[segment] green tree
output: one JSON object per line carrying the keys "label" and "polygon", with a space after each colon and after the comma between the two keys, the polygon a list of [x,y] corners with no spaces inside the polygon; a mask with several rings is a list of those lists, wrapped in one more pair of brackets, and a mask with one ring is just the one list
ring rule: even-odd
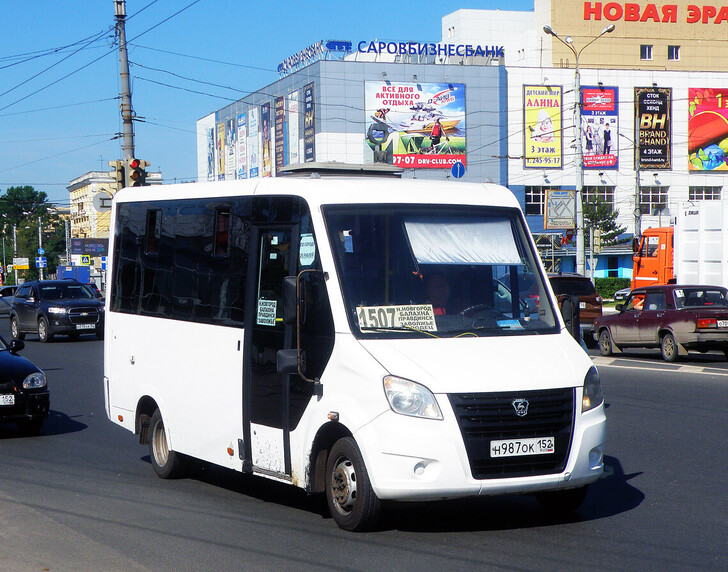
{"label": "green tree", "polygon": [[607,246],[621,243],[629,241],[629,238],[619,239],[619,236],[625,232],[626,227],[621,227],[617,224],[618,210],[613,210],[611,206],[601,199],[598,198],[584,203],[585,244],[588,246],[590,236],[589,229],[592,228],[601,230],[601,240],[603,246]]}
{"label": "green tree", "polygon": [[31,268],[22,272],[22,277],[27,280],[39,277],[39,271],[35,267],[35,259],[39,246],[39,227],[42,237],[43,245],[48,261],[48,273],[55,272],[59,256],[65,254],[65,233],[63,225],[45,192],[37,191],[31,186],[20,186],[18,187],[9,187],[4,194],[0,195],[0,221],[6,240],[6,245],[9,249],[6,259],[9,264],[13,256],[12,248],[13,226],[15,224],[16,236],[17,256],[29,258]]}

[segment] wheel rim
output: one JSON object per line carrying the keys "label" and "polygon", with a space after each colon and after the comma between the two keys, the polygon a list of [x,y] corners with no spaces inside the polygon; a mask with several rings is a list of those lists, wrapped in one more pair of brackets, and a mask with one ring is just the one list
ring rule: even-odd
{"label": "wheel rim", "polygon": [[47,335],[47,331],[45,323],[42,319],[39,323],[38,328],[38,334],[41,339],[45,339]]}
{"label": "wheel rim", "polygon": [[167,462],[169,453],[163,423],[159,421],[153,428],[152,442],[153,446],[152,448],[155,461],[160,467],[165,466]]}
{"label": "wheel rim", "polygon": [[331,477],[331,488],[333,503],[338,512],[345,515],[349,514],[355,505],[357,493],[356,472],[351,461],[348,458],[342,457],[337,462]]}
{"label": "wheel rim", "polygon": [[11,328],[12,337],[17,339],[19,331],[17,320],[13,319],[12,321]]}
{"label": "wheel rim", "polygon": [[669,358],[673,357],[675,350],[675,343],[672,337],[668,335],[664,337],[663,342],[663,352],[665,356]]}
{"label": "wheel rim", "polygon": [[603,332],[600,336],[599,339],[601,348],[603,352],[607,352],[611,349],[611,345],[609,335],[607,332]]}

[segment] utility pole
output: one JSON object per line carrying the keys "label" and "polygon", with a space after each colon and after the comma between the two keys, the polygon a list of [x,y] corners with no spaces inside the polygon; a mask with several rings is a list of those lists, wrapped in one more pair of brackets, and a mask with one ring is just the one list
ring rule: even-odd
{"label": "utility pole", "polygon": [[17,258],[17,245],[16,228],[16,224],[13,224],[13,247],[14,259],[13,263],[14,275],[14,284],[17,285],[18,283],[18,277],[17,268],[15,262],[15,258]]}
{"label": "utility pole", "polygon": [[123,125],[123,140],[122,147],[124,160],[131,160],[134,156],[134,144],[133,115],[130,82],[130,76],[126,43],[125,30],[125,20],[126,16],[125,7],[125,0],[114,0],[116,21],[116,32],[119,42],[119,59],[121,86],[121,109]]}
{"label": "utility pole", "polygon": [[636,174],[635,183],[634,208],[634,238],[638,240],[641,234],[641,221],[640,198],[640,167],[639,158],[635,155],[635,176]]}

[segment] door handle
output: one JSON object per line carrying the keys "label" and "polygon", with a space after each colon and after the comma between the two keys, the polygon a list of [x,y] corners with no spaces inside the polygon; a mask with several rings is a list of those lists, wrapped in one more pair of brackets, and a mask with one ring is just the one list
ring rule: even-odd
{"label": "door handle", "polygon": [[658,317],[662,317],[664,314],[664,312],[659,312],[655,315]]}

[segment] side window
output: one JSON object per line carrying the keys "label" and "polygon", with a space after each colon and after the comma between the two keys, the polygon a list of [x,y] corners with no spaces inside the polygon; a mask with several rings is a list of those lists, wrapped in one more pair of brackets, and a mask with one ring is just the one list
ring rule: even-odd
{"label": "side window", "polygon": [[159,251],[159,247],[161,235],[162,213],[160,209],[152,209],[147,211],[145,234],[145,254],[157,254]]}
{"label": "side window", "polygon": [[626,304],[625,309],[627,311],[640,311],[643,309],[645,298],[644,292],[633,293]]}
{"label": "side window", "polygon": [[30,293],[30,288],[28,285],[27,287],[23,287],[19,288],[17,292],[15,297],[18,298],[24,299],[28,298],[28,297]]}
{"label": "side window", "polygon": [[652,311],[660,310],[664,310],[666,306],[666,300],[664,292],[651,292],[646,295],[645,300],[644,309]]}

